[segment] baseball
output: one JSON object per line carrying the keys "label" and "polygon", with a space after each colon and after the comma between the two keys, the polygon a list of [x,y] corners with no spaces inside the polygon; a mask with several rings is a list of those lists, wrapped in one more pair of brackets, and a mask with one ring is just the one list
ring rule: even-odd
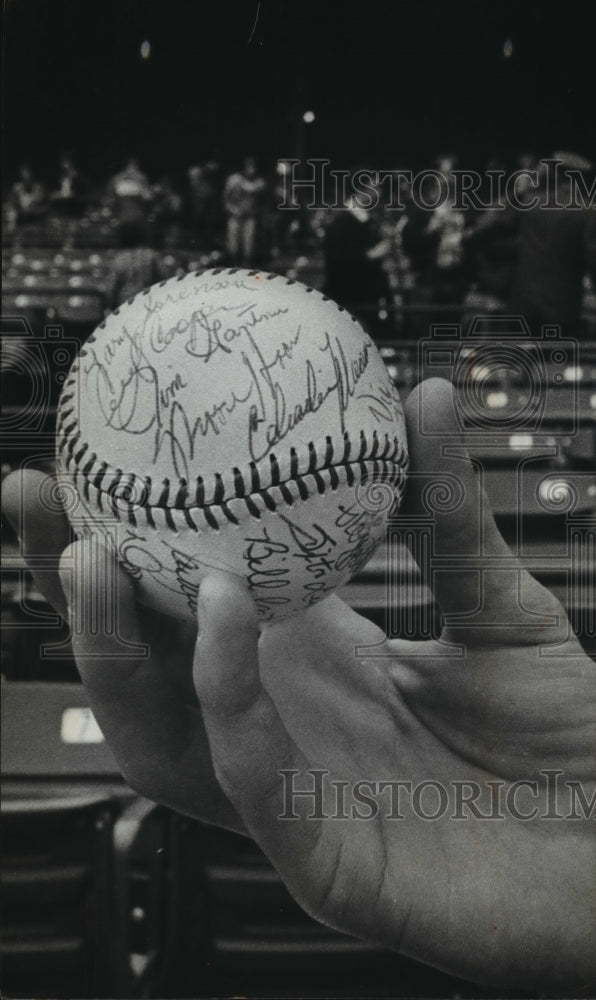
{"label": "baseball", "polygon": [[282,619],[324,598],[362,568],[384,535],[388,516],[397,510],[405,482],[408,453],[400,398],[371,339],[345,310],[313,289],[273,274],[234,269],[215,269],[171,279],[146,289],[108,316],[86,343],[63,385],[57,416],[57,473],[73,499],[67,512],[76,535],[94,531],[136,581],[138,600],[174,617],[195,619],[200,580],[215,568],[245,577],[262,622]]}

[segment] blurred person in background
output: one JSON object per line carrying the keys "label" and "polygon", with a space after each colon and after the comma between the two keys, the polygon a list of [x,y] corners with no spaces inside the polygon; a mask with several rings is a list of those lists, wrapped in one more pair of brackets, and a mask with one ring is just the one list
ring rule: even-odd
{"label": "blurred person in background", "polygon": [[189,167],[186,173],[187,201],[187,217],[194,234],[200,239],[204,231],[204,221],[211,193],[204,166],[196,164]]}
{"label": "blurred person in background", "polygon": [[113,260],[111,278],[107,294],[107,304],[113,310],[127,300],[133,297],[145,288],[162,279],[159,255],[147,245],[148,241],[146,224],[142,221],[129,220],[120,224],[118,232],[120,248]]}
{"label": "blurred person in background", "polygon": [[227,217],[226,230],[226,245],[229,261],[232,266],[250,267],[254,265],[259,227],[262,222],[266,184],[264,178],[259,175],[255,157],[249,156],[244,159],[242,171],[230,174],[225,183],[223,195],[223,206]]}
{"label": "blurred person in background", "polygon": [[151,200],[151,207],[150,218],[157,245],[164,246],[175,245],[181,241],[181,232],[180,228],[183,200],[169,176],[163,176],[151,188],[150,196]]}
{"label": "blurred person in background", "polygon": [[524,316],[533,332],[539,332],[542,324],[560,325],[564,335],[575,337],[579,334],[583,295],[583,279],[587,273],[596,288],[596,209],[588,197],[580,198],[570,170],[577,172],[582,177],[586,192],[590,191],[594,181],[594,167],[589,161],[575,153],[557,152],[550,159],[559,161],[558,183],[554,184],[546,171],[550,169],[543,163],[538,191],[532,191],[537,203],[520,213],[518,249],[509,302],[510,311]]}
{"label": "blurred person in background", "polygon": [[455,180],[453,172],[457,160],[451,153],[437,157],[434,168],[441,178],[441,195],[435,207],[430,207],[436,192],[425,192],[424,196],[430,203],[426,208],[421,198],[408,204],[406,221],[402,230],[402,246],[412,263],[415,279],[411,295],[412,312],[407,334],[417,339],[428,336],[432,322],[458,323],[461,318],[461,306],[468,280],[465,251],[466,214],[455,206]]}
{"label": "blurred person in background", "polygon": [[147,177],[140,167],[137,159],[131,156],[126,163],[123,169],[112,177],[108,183],[106,193],[108,203],[113,209],[118,219],[121,224],[135,223],[140,224],[146,220],[151,201],[151,188]]}
{"label": "blurred person in background", "polygon": [[518,240],[518,221],[512,212],[495,213],[487,209],[477,217],[472,226],[465,230],[464,236],[469,273],[471,284],[464,301],[465,316],[469,318],[478,313],[506,312],[516,260]]}
{"label": "blurred person in background", "polygon": [[62,216],[73,217],[80,216],[84,206],[85,185],[81,174],[75,164],[72,153],[67,151],[61,156],[59,161],[56,187],[51,194],[52,209]]}
{"label": "blurred person in background", "polygon": [[187,171],[186,180],[186,206],[190,227],[199,249],[210,252],[219,246],[223,228],[220,168],[217,160],[212,158],[204,163],[190,166]]}
{"label": "blurred person in background", "polygon": [[43,185],[35,178],[31,166],[25,163],[19,168],[17,180],[12,186],[9,192],[8,203],[8,225],[11,230],[18,226],[39,221],[46,214],[47,208],[46,192]]}
{"label": "blurred person in background", "polygon": [[293,196],[298,202],[299,208],[292,211],[279,207],[285,203],[287,197],[288,179],[291,175],[291,168],[286,160],[277,160],[273,185],[273,194],[271,210],[271,255],[276,257],[289,251],[291,247],[295,246],[300,237],[305,237],[308,232],[309,222],[314,221],[308,217],[314,215],[313,211],[306,208],[298,193]]}
{"label": "blurred person in background", "polygon": [[412,281],[409,298],[410,312],[405,325],[406,335],[414,339],[420,339],[428,335],[430,324],[437,319],[433,310],[435,265],[439,236],[438,228],[429,228],[429,213],[413,201],[409,201],[406,210],[406,217],[401,226],[401,248],[411,263]]}
{"label": "blurred person in background", "polygon": [[462,297],[466,279],[464,265],[464,242],[465,216],[463,212],[454,208],[450,202],[436,207],[427,226],[429,234],[437,233],[438,237],[434,261],[434,300],[436,305],[443,307],[440,321],[451,322],[458,322]]}
{"label": "blurred person in background", "polygon": [[325,276],[324,293],[357,316],[374,339],[382,339],[385,335],[385,323],[379,319],[379,304],[389,298],[389,288],[383,262],[391,250],[391,241],[385,237],[371,208],[361,207],[364,200],[352,195],[347,199],[343,208],[333,212],[325,231],[323,246],[325,262]]}

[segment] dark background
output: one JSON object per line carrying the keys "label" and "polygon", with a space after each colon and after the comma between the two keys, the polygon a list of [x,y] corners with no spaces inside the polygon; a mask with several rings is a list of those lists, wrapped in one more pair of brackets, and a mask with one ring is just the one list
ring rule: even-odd
{"label": "dark background", "polygon": [[[5,166],[9,180],[21,160],[28,159],[41,174],[50,173],[61,150],[71,148],[84,170],[98,178],[117,168],[127,154],[136,153],[149,174],[174,173],[213,155],[230,165],[246,153],[256,153],[265,168],[281,155],[323,155],[340,167],[428,166],[437,152],[457,151],[462,167],[482,165],[492,154],[506,159],[523,152],[545,153],[562,147],[593,156],[596,79],[596,18],[592,4],[555,4],[502,0],[498,4],[429,2],[424,3],[300,0],[218,0],[212,3],[176,0],[7,0],[5,27]],[[304,110],[314,110],[317,119],[310,126],[301,122]],[[151,58],[141,59],[140,46],[145,39],[151,43]],[[508,39],[512,45],[509,58],[503,50]]]}

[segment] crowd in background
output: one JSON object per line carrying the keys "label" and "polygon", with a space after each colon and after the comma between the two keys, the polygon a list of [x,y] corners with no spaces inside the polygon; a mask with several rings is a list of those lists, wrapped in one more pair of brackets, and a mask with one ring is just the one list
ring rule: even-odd
{"label": "crowd in background", "polygon": [[[587,296],[596,288],[596,213],[593,206],[580,210],[461,209],[449,198],[430,211],[409,198],[406,186],[403,207],[395,209],[381,199],[374,210],[348,196],[340,207],[311,209],[299,197],[296,210],[279,207],[286,194],[288,163],[278,162],[267,172],[251,155],[227,173],[215,157],[190,166],[183,174],[151,181],[138,160],[132,157],[103,186],[92,185],[77,166],[73,153],[62,154],[52,184],[43,184],[29,165],[23,165],[4,199],[5,240],[17,247],[27,232],[52,232],[67,247],[77,231],[78,224],[92,213],[108,226],[118,249],[110,293],[112,307],[160,278],[159,253],[176,249],[182,264],[185,249],[192,258],[211,265],[267,268],[301,279],[301,269],[311,273],[311,282],[362,318],[377,340],[395,335],[389,319],[397,303],[407,307],[408,321],[404,332],[412,338],[428,330],[429,318],[458,323],[466,310],[522,312],[532,324],[559,323],[571,335],[581,335],[581,314]],[[456,164],[455,156],[438,157],[434,166],[448,182]],[[581,164],[587,178],[587,190],[594,175],[592,165],[578,157],[569,161]],[[530,169],[538,164],[537,157],[519,157],[517,165]],[[312,280],[313,260],[319,261],[320,280]]]}

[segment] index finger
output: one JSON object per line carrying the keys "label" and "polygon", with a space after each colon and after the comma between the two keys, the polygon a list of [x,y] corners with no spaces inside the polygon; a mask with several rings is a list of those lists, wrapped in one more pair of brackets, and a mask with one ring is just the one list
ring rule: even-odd
{"label": "index finger", "polygon": [[192,646],[179,648],[180,637],[172,623],[161,645],[142,626],[132,582],[110,554],[90,536],[67,547],[61,558],[60,577],[71,608],[71,636],[74,655],[91,707],[127,781],[140,794],[200,819],[242,832],[242,824],[216,781],[200,707],[195,696],[191,700],[182,688],[176,669],[176,659],[181,656],[190,681],[192,666]]}
{"label": "index finger", "polygon": [[40,591],[62,617],[66,616],[66,603],[58,573],[59,560],[62,553],[71,540],[71,530],[60,500],[60,485],[57,480],[38,470],[29,469],[16,471],[7,476],[2,486],[2,498],[3,510],[20,541],[22,554]]}

